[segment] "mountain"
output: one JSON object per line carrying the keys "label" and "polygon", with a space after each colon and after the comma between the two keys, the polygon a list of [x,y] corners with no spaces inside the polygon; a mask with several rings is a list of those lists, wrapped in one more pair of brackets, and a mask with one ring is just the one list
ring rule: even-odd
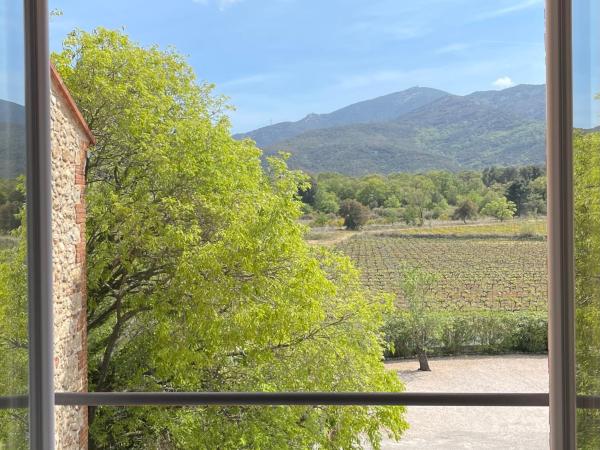
{"label": "mountain", "polygon": [[500,109],[507,112],[512,113],[524,118],[536,120],[545,120],[545,101],[546,89],[545,85],[527,85],[525,84],[498,91],[477,91],[465,97],[479,104]]}
{"label": "mountain", "polygon": [[267,155],[282,151],[292,152],[289,165],[312,173],[332,171],[355,175],[377,172],[384,173],[441,169],[453,170],[476,169],[492,165],[542,164],[545,160],[545,87],[541,85],[519,85],[505,90],[476,92],[465,96],[458,96],[427,88],[416,88],[348,106],[332,113],[318,116],[312,129],[300,131],[307,122],[308,117],[300,121],[273,125],[239,136],[254,138]]}
{"label": "mountain", "polygon": [[25,108],[15,103],[3,100],[0,100],[0,178],[14,178],[25,173],[26,152],[25,133]]}
{"label": "mountain", "polygon": [[415,87],[402,91],[356,103],[327,114],[310,114],[296,122],[283,122],[261,128],[247,133],[235,135],[236,139],[250,138],[256,142],[259,147],[267,147],[284,140],[289,139],[307,131],[354,124],[380,122],[392,120],[404,114],[415,110],[435,100],[450,95],[443,91],[430,88]]}

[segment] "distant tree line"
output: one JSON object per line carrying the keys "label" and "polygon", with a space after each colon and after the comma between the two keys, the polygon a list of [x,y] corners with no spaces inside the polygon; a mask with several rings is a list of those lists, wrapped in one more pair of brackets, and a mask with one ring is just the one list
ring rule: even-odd
{"label": "distant tree line", "polygon": [[411,225],[421,226],[428,220],[460,220],[465,222],[483,215],[505,221],[513,216],[546,215],[546,172],[543,166],[524,166],[520,167],[492,167],[479,171],[467,171],[456,173],[445,171],[434,171],[420,174],[398,173],[387,175],[374,174],[361,177],[354,177],[336,173],[324,173],[311,176],[310,185],[301,189],[299,194],[305,206],[305,212],[313,216],[317,225],[324,225],[339,217],[348,228],[355,229],[365,224],[368,218],[387,223],[402,222]]}

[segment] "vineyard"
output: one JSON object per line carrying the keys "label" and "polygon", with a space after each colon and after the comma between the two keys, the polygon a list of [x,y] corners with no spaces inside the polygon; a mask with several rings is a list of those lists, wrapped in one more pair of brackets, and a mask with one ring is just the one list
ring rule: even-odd
{"label": "vineyard", "polygon": [[521,221],[515,221],[460,225],[445,225],[402,228],[396,230],[375,232],[379,236],[389,236],[389,237],[410,235],[425,236],[464,236],[478,238],[503,237],[520,238],[518,237],[544,239],[546,234],[546,221],[534,220],[527,221],[523,220]]}
{"label": "vineyard", "polygon": [[[527,238],[516,234],[512,236],[499,236],[498,230],[493,230],[494,235],[485,235],[492,230],[481,227],[480,234],[472,235],[473,227],[465,227],[460,230],[428,231],[424,228],[421,236],[415,232],[387,234],[361,233],[339,243],[336,248],[351,257],[361,271],[364,284],[369,288],[396,294],[401,305],[399,282],[403,262],[438,274],[440,278],[434,288],[433,297],[435,301],[434,309],[455,310],[483,309],[508,311],[529,310],[546,310],[546,243],[542,236],[536,235]],[[464,228],[471,228],[470,233],[464,233]]]}

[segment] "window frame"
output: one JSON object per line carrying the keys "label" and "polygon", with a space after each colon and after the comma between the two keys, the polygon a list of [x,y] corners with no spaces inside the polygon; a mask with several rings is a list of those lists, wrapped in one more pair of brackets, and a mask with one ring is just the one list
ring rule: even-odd
{"label": "window frame", "polygon": [[51,217],[50,138],[48,20],[48,0],[23,0],[25,15],[26,65],[28,259],[29,293],[29,395],[0,399],[0,408],[28,406],[30,411],[30,448],[48,450],[54,449],[54,405],[124,406],[160,405],[164,406],[237,405],[425,405],[448,406],[550,406],[550,445],[552,449],[575,449],[575,407],[600,408],[600,397],[575,397],[574,302],[574,270],[572,148],[572,123],[571,0],[546,0],[547,124],[549,287],[549,393],[339,393],[306,392],[286,393],[236,392],[178,393],[76,393],[54,392],[53,387]]}
{"label": "window frame", "polygon": [[27,246],[28,288],[29,388],[28,393],[29,425],[29,440],[31,449],[54,450],[54,401],[53,334],[52,265],[51,212],[51,163],[50,140],[50,91],[48,9],[47,0],[23,0],[25,53],[25,94],[26,128]]}
{"label": "window frame", "polygon": [[[546,0],[546,18],[547,122],[547,153],[548,245],[548,270],[549,326],[548,344],[549,350],[549,387],[550,449],[576,449],[576,411],[577,405],[575,371],[575,281],[573,191],[573,119],[572,50],[572,0]],[[582,397],[582,405],[586,402]]]}

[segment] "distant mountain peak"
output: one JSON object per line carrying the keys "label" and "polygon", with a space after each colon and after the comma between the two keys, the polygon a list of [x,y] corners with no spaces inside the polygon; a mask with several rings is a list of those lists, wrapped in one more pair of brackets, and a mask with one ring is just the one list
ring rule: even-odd
{"label": "distant mountain peak", "polygon": [[301,120],[314,120],[319,118],[320,114],[314,113],[309,113]]}
{"label": "distant mountain peak", "polygon": [[289,139],[308,131],[333,127],[365,123],[372,123],[393,120],[439,98],[450,95],[446,92],[431,88],[413,87],[402,91],[396,92],[371,99],[358,102],[325,114],[312,113],[295,122],[283,122],[260,128],[250,132],[236,135],[235,138],[251,138],[261,147],[267,147],[283,140]]}

